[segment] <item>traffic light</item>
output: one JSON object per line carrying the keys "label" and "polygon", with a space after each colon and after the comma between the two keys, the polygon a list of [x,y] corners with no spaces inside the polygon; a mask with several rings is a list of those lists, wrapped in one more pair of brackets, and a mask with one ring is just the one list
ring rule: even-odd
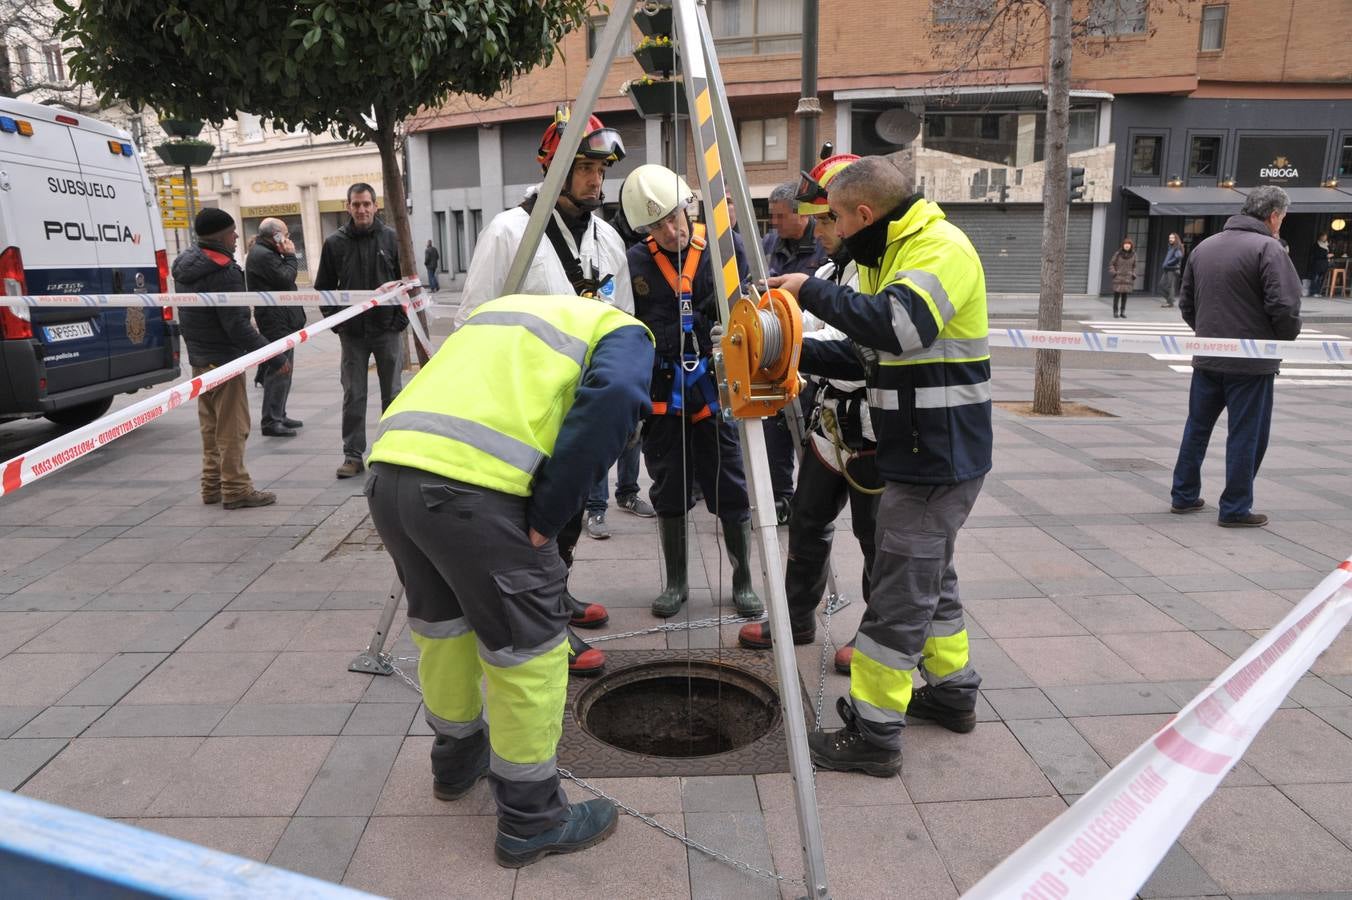
{"label": "traffic light", "polygon": [[1068,167],[1068,202],[1084,199],[1085,191],[1085,167]]}

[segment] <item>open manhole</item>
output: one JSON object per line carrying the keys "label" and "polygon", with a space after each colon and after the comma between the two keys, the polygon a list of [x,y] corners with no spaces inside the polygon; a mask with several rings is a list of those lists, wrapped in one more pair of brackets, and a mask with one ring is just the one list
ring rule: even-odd
{"label": "open manhole", "polygon": [[588,687],[579,698],[576,713],[584,731],[606,744],[633,753],[669,758],[703,757],[741,749],[780,727],[780,702],[773,688],[763,681],[733,667],[695,660],[658,662],[635,666]]}
{"label": "open manhole", "polygon": [[[693,649],[689,650],[607,650],[606,674],[595,680],[570,679],[563,733],[558,749],[559,765],[582,777],[678,776],[757,774],[788,771],[786,743],[772,655],[737,649]],[[811,728],[811,702],[800,684],[804,703]]]}

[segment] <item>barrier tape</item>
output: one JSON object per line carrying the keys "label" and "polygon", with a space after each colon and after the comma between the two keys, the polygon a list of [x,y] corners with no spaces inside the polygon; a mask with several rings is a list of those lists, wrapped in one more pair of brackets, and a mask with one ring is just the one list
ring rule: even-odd
{"label": "barrier tape", "polygon": [[1250,339],[1202,337],[1173,334],[1111,334],[1093,331],[1067,332],[1010,329],[990,329],[988,342],[991,347],[1119,353],[1151,354],[1160,353],[1179,357],[1203,356],[1314,362],[1352,363],[1352,341],[1262,341]]}
{"label": "barrier tape", "polygon": [[266,306],[346,305],[364,301],[375,295],[376,291],[324,291],[312,290],[276,292],[261,291],[106,294],[68,294],[0,296],[0,306],[17,307],[54,307],[103,308],[168,306],[177,307]]}
{"label": "barrier tape", "polygon": [[369,297],[344,310],[191,379],[180,383],[0,464],[0,497],[5,496],[91,453],[97,449],[127,434],[249,369],[307,341],[316,334],[326,331],[375,307],[406,296],[410,285],[398,282],[396,287],[369,293]]}
{"label": "barrier tape", "polygon": [[1258,732],[1297,682],[1352,618],[1352,558],[1345,561],[1158,732],[1100,780],[1090,791],[965,893],[964,900],[1015,898],[1019,900],[1132,897],[1153,871],[1196,812],[1242,756]]}

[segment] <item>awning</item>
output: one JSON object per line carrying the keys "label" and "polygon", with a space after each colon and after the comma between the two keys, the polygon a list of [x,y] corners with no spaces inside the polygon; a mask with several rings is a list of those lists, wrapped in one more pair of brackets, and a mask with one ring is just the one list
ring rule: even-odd
{"label": "awning", "polygon": [[1199,187],[1123,186],[1122,191],[1149,203],[1149,215],[1174,216],[1184,216],[1228,215],[1238,213],[1246,196],[1238,191],[1225,188]]}
{"label": "awning", "polygon": [[[1285,189],[1291,200],[1289,213],[1352,213],[1352,195],[1339,189],[1320,187],[1289,187]],[[1246,187],[1235,189],[1241,193],[1246,194],[1254,188]]]}

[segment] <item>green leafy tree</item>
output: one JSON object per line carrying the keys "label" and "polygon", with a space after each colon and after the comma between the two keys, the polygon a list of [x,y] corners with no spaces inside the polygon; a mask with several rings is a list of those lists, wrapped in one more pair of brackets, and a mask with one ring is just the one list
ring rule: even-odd
{"label": "green leafy tree", "polygon": [[550,61],[563,35],[586,21],[593,0],[295,0],[279,3],[266,0],[54,0],[59,12],[56,28],[75,49],[68,55],[73,79],[93,85],[104,100],[151,107],[164,114],[219,123],[243,109],[288,130],[300,126],[318,134],[331,130],[356,143],[373,142],[380,151],[384,184],[384,211],[399,236],[401,270],[415,276],[417,269],[398,160],[402,144],[402,124],[421,109],[441,106],[451,93],[490,97],[521,74]]}

